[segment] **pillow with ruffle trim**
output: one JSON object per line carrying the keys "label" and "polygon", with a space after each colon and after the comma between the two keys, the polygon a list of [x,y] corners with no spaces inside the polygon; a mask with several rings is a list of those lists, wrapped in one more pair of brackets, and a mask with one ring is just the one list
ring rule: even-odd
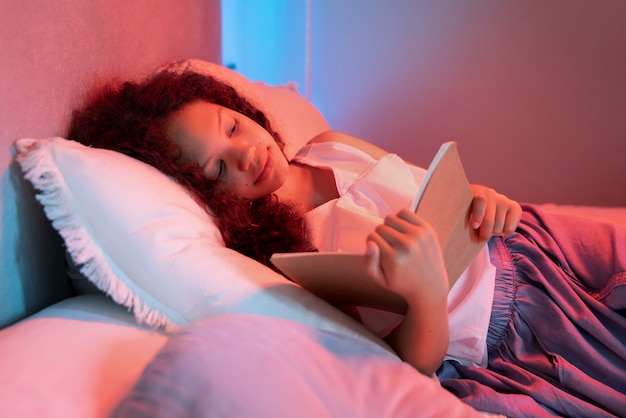
{"label": "pillow with ruffle trim", "polygon": [[170,331],[201,318],[223,313],[251,313],[289,319],[320,329],[359,336],[379,344],[384,344],[351,318],[267,267],[224,246],[221,234],[210,217],[195,201],[183,187],[153,167],[114,151],[92,148],[62,138],[40,139],[23,138],[15,142],[16,158],[28,180],[37,191],[36,198],[42,205],[47,216],[62,238],[73,261],[81,267],[81,273],[116,302],[131,310],[139,322]]}

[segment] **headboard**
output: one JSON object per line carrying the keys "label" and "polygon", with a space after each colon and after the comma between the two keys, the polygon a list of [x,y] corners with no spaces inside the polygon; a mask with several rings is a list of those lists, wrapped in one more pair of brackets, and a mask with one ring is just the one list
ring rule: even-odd
{"label": "headboard", "polygon": [[14,140],[20,137],[46,137],[63,135],[71,110],[91,85],[106,79],[137,77],[169,61],[194,57],[214,62],[221,62],[220,0],[179,0],[171,2],[146,0],[113,0],[105,2],[94,0],[64,0],[52,2],[35,0],[24,0],[3,6],[0,18],[0,48],[3,56],[0,62],[0,170],[2,174],[0,206],[0,329],[56,301],[72,295],[64,270],[64,252],[59,238],[49,225],[30,185],[23,180],[19,168],[12,158],[11,147]]}

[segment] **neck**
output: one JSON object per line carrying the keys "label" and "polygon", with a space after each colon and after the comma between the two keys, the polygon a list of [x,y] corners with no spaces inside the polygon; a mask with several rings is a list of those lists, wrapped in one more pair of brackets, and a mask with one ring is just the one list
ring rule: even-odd
{"label": "neck", "polygon": [[334,176],[331,170],[317,168],[296,163],[291,163],[289,169],[289,173],[285,182],[275,193],[280,200],[294,202],[305,213],[326,202],[334,198],[338,197],[338,193],[335,182]]}

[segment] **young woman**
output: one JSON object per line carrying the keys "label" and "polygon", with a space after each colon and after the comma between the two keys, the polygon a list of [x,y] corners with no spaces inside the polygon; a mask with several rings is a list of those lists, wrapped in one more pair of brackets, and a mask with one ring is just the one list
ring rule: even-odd
{"label": "young woman", "polygon": [[[593,250],[576,227],[584,221],[544,214],[529,206],[522,215],[521,205],[486,187],[475,185],[470,223],[489,244],[451,290],[435,234],[426,221],[406,209],[414,193],[404,194],[401,185],[381,179],[389,170],[398,172],[398,178],[419,177],[413,167],[373,145],[339,132],[327,132],[313,139],[290,162],[282,152],[283,141],[272,129],[266,117],[229,87],[203,74],[165,70],[146,80],[103,88],[74,113],[68,137],[92,146],[120,151],[150,164],[178,180],[213,214],[228,246],[266,264],[272,252],[346,250],[358,240],[366,253],[369,272],[379,283],[406,298],[408,308],[401,322],[385,337],[402,358],[427,375],[438,370],[444,385],[479,409],[505,413],[508,398],[524,404],[531,413],[616,413],[626,401],[626,293],[626,232],[604,225],[584,225]],[[498,405],[484,404],[498,397]]]}

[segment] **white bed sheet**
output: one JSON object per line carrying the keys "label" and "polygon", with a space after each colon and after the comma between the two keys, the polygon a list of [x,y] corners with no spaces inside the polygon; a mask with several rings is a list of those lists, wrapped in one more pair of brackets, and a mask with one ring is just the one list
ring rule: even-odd
{"label": "white bed sheet", "polygon": [[[168,340],[168,336],[138,325],[133,316],[104,296],[91,294],[64,300],[13,326],[0,331],[0,417],[52,417],[75,418],[108,417],[125,396],[149,400],[155,393],[131,391],[135,384],[155,375],[150,373],[139,380],[144,369],[166,371],[157,375],[156,402],[139,405],[139,411],[151,407],[146,415],[138,415],[135,408],[119,416],[187,416],[192,417],[251,416],[354,416],[374,418],[412,416],[419,412],[429,416],[441,415],[466,417],[479,415],[442,388],[436,380],[424,376],[377,345],[347,336],[319,330],[292,321],[256,315],[227,314],[211,317],[183,329],[168,345],[176,347],[184,340],[183,351],[161,350]],[[182,414],[178,403],[190,396],[193,401]],[[189,337],[196,343],[188,346]],[[175,415],[170,414],[172,406],[176,409]],[[160,361],[152,363],[157,354]]]}
{"label": "white bed sheet", "polygon": [[137,325],[133,316],[103,295],[84,295],[68,299],[47,308],[32,317],[0,331],[0,417],[54,417],[75,418],[106,417],[133,385],[146,365],[162,347],[167,339],[165,335]]}
{"label": "white bed sheet", "polygon": [[161,418],[282,417],[314,418],[351,417],[358,418],[461,417],[466,418],[482,416],[441,387],[436,378],[427,377],[374,343],[348,335],[321,330],[290,320],[250,314],[227,314],[213,316],[190,324],[174,335],[146,370],[113,418]]}

